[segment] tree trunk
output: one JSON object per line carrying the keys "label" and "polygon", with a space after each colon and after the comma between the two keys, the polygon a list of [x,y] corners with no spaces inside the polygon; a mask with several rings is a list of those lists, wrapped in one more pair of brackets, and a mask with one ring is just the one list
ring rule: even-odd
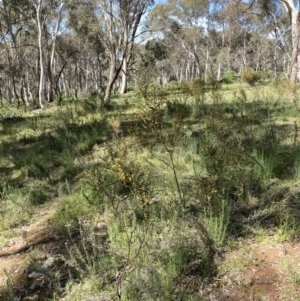
{"label": "tree trunk", "polygon": [[277,55],[277,41],[275,41],[274,46],[274,53],[273,57],[274,63],[274,75],[276,81],[278,78],[278,70]]}
{"label": "tree trunk", "polygon": [[110,100],[112,90],[114,83],[113,81],[109,81],[108,85],[107,86],[105,91],[104,104],[108,104]]}
{"label": "tree trunk", "polygon": [[296,9],[294,0],[280,0],[278,1],[282,4],[286,11],[289,17],[291,25],[292,35],[292,54],[290,68],[290,80],[293,82],[299,82],[300,80],[300,12]]}
{"label": "tree trunk", "polygon": [[104,100],[104,104],[108,104],[110,100],[111,94],[113,87],[114,84],[119,75],[123,65],[123,61],[125,60],[125,53],[123,56],[117,67],[117,59],[115,53],[111,53],[111,55],[110,62],[111,60],[109,79],[108,84],[106,88]]}
{"label": "tree trunk", "polygon": [[210,55],[209,51],[209,47],[207,47],[206,56],[205,68],[205,72],[204,77],[206,83],[208,77],[209,61],[209,55]]}
{"label": "tree trunk", "polygon": [[189,79],[189,72],[190,74],[189,69],[190,69],[189,66],[189,59],[187,60],[186,71],[185,69],[186,73],[185,71],[186,75],[185,73],[186,81],[190,80]]}
{"label": "tree trunk", "polygon": [[49,65],[49,92],[48,90],[49,96],[49,102],[51,102],[54,100],[54,96],[56,92],[55,89],[54,80],[55,82],[54,76],[55,78],[54,69],[55,71],[54,65],[54,61],[56,46],[56,41],[60,25],[62,17],[62,10],[65,3],[63,2],[62,1],[59,8],[57,21],[54,33],[53,42],[52,47],[50,60]]}
{"label": "tree trunk", "polygon": [[201,66],[199,57],[197,53],[197,47],[196,44],[193,50],[193,52],[196,64],[196,76],[199,77],[201,76]]}
{"label": "tree trunk", "polygon": [[39,88],[38,95],[38,99],[40,108],[43,108],[44,106],[42,103],[43,96],[43,92],[44,74],[43,53],[42,44],[42,26],[40,13],[42,2],[42,0],[38,0],[37,6],[36,9],[37,16],[38,34],[38,43],[39,55],[40,71]]}
{"label": "tree trunk", "polygon": [[292,82],[300,82],[300,12],[295,10],[292,14],[292,52],[291,67],[291,71],[290,78]]}
{"label": "tree trunk", "polygon": [[13,102],[13,100],[11,88],[11,82],[10,78],[8,78],[7,89],[7,99],[10,104],[14,103]]}
{"label": "tree trunk", "polygon": [[242,57],[243,63],[243,67],[246,68],[247,66],[246,50],[247,46],[246,39],[246,31],[244,32],[243,47],[243,53]]}
{"label": "tree trunk", "polygon": [[222,26],[222,37],[221,54],[221,58],[219,62],[218,67],[217,80],[220,80],[221,76],[222,65],[223,57],[224,48],[225,40],[225,27],[223,23]]}
{"label": "tree trunk", "polygon": [[30,104],[28,100],[28,87],[25,77],[25,76],[23,73],[22,80],[22,86],[24,98],[25,105],[27,106],[31,105]]}
{"label": "tree trunk", "polygon": [[109,79],[108,83],[106,87],[104,101],[104,105],[108,104],[110,101],[111,94],[112,92],[113,86],[117,77],[116,75],[115,68],[115,64],[112,63],[110,67],[110,70]]}
{"label": "tree trunk", "polygon": [[127,93],[127,66],[128,64],[126,59],[125,58],[123,62],[122,73],[122,78],[120,90],[120,94],[124,94]]}
{"label": "tree trunk", "polygon": [[88,92],[89,88],[89,84],[88,86],[89,80],[89,62],[87,59],[86,68],[85,83],[85,92]]}
{"label": "tree trunk", "polygon": [[182,84],[183,78],[183,68],[181,65],[180,72],[179,83]]}

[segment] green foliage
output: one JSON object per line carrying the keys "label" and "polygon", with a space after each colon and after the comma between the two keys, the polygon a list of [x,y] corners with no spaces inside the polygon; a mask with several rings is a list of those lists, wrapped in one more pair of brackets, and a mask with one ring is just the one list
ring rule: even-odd
{"label": "green foliage", "polygon": [[125,300],[172,300],[168,288],[164,287],[163,279],[155,267],[147,266],[143,266],[145,267],[140,267],[136,269],[128,278],[125,287]]}
{"label": "green foliage", "polygon": [[80,221],[83,217],[87,218],[92,216],[93,212],[92,208],[87,200],[83,194],[79,191],[62,198],[53,220],[53,224],[57,230],[63,233],[67,233],[68,229],[78,229]]}
{"label": "green foliage", "polygon": [[4,297],[4,301],[14,301],[15,299],[15,291],[14,286],[12,282],[11,275],[10,276],[6,270],[5,269],[6,281],[6,286],[8,290]]}
{"label": "green foliage", "polygon": [[[151,171],[146,171],[138,161],[134,160],[133,153],[131,153],[129,145],[122,139],[121,139],[109,145],[102,164],[95,168],[92,168],[86,171],[85,176],[82,181],[84,188],[84,194],[87,200],[98,207],[102,213],[106,208],[110,210],[115,209],[120,206],[119,210],[131,210],[137,219],[141,221],[149,219],[149,209],[153,202],[154,192],[151,181]],[[117,212],[113,211],[114,214],[120,214]]]}
{"label": "green foliage", "polygon": [[[30,192],[27,188],[23,187],[19,188],[5,184],[2,189],[1,198],[1,204],[0,217],[1,221],[0,226],[0,230],[3,231],[11,229],[23,223],[28,222],[32,214],[32,209],[30,205],[31,204],[30,199]],[[2,238],[4,238],[4,234]]]}
{"label": "green foliage", "polygon": [[80,116],[86,116],[87,114],[94,113],[96,112],[98,108],[98,104],[99,100],[98,97],[99,97],[97,92],[91,92],[91,96],[85,99],[81,100],[80,104],[76,105],[76,109]]}
{"label": "green foliage", "polygon": [[168,56],[168,50],[165,43],[163,43],[163,41],[151,39],[146,44],[144,53],[141,54],[142,62],[142,66],[145,68],[152,68],[154,67],[156,62],[159,61],[166,59]]}
{"label": "green foliage", "polygon": [[267,71],[262,70],[256,71],[252,70],[254,69],[247,68],[242,70],[241,75],[242,80],[246,82],[251,86],[255,86],[255,84],[260,83],[262,83],[268,81],[272,78],[272,75]]}
{"label": "green foliage", "polygon": [[197,78],[193,80],[191,84],[191,91],[194,96],[199,95],[200,95],[204,92],[205,86],[205,80],[201,78]]}
{"label": "green foliage", "polygon": [[252,69],[248,68],[244,69],[243,69],[241,73],[241,79],[246,82],[251,86],[255,86],[261,79],[260,74],[256,72]]}
{"label": "green foliage", "polygon": [[130,92],[135,91],[135,87],[133,86],[129,86],[131,85],[127,86],[127,92]]}
{"label": "green foliage", "polygon": [[204,220],[209,234],[212,239],[217,247],[221,247],[223,246],[226,239],[228,228],[230,214],[227,201],[222,201],[222,209],[220,213],[213,215],[215,214],[211,211],[204,215]]}
{"label": "green foliage", "polygon": [[258,70],[260,71],[257,71],[257,74],[261,81],[266,81],[271,79],[272,77],[271,73],[267,71],[262,70]]}
{"label": "green foliage", "polygon": [[276,241],[280,243],[287,242],[293,242],[299,233],[300,227],[299,229],[299,224],[293,215],[293,213],[288,210],[281,208],[281,210],[280,210],[277,218],[278,228],[277,232],[274,236]]}
{"label": "green foliage", "polygon": [[191,106],[175,100],[175,101],[172,102],[170,101],[167,102],[165,110],[166,112],[166,116],[168,117],[172,117],[178,119],[183,119],[188,118],[191,114]]}
{"label": "green foliage", "polygon": [[263,181],[267,181],[273,178],[274,170],[274,159],[270,156],[267,155],[263,152],[256,154],[256,158],[259,164],[257,167],[259,176]]}
{"label": "green foliage", "polygon": [[231,206],[238,207],[248,201],[248,193],[254,185],[257,185],[256,176],[253,172],[253,167],[257,163],[250,160],[248,155],[244,148],[243,139],[239,136],[237,132],[239,128],[227,118],[222,111],[215,110],[208,122],[207,129],[200,137],[201,153],[205,158],[206,162],[206,175],[198,174],[195,175],[195,182],[199,185],[201,197],[205,205],[214,211],[219,210],[222,200],[227,200]]}
{"label": "green foliage", "polygon": [[[68,249],[69,257],[67,264],[72,267],[74,272],[77,277],[82,279],[85,277],[91,279],[100,273],[104,276],[105,272],[107,277],[113,277],[110,272],[110,268],[112,264],[112,258],[107,251],[107,245],[106,241],[107,235],[106,231],[107,231],[106,227],[101,227],[98,225],[94,225],[86,219],[79,219],[80,243],[76,244],[74,240]],[[101,281],[103,286],[108,279],[103,277]],[[100,289],[101,283],[99,282],[97,283],[98,289]]]}
{"label": "green foliage", "polygon": [[[299,234],[297,216],[300,207],[297,186],[299,174],[299,143],[296,113],[292,122],[279,121],[278,116],[287,118],[296,104],[279,102],[267,94],[256,93],[260,87],[251,89],[235,84],[236,90],[226,95],[213,79],[208,83],[198,79],[193,82],[185,82],[173,91],[154,88],[146,80],[132,104],[123,106],[124,99],[117,99],[111,109],[99,116],[96,97],[78,101],[63,99],[60,106],[53,106],[54,113],[45,113],[10,123],[5,130],[2,152],[0,197],[1,207],[1,243],[6,243],[12,227],[28,222],[36,207],[53,205],[50,199],[56,198],[57,209],[52,223],[59,232],[70,238],[63,266],[68,268],[70,282],[64,288],[60,287],[53,298],[59,298],[59,290],[66,290],[66,300],[88,300],[94,298],[132,300],[201,300],[197,289],[207,281],[211,281],[218,268],[215,264],[219,249],[225,247],[228,238],[233,249],[237,247],[236,236],[260,233],[258,240],[271,223],[276,231],[274,237],[278,242],[293,241]],[[99,231],[98,220],[108,228]],[[296,191],[288,191],[292,181]],[[259,232],[254,226],[264,228]]]}
{"label": "green foliage", "polygon": [[37,206],[45,203],[50,200],[50,197],[49,188],[47,192],[47,188],[48,187],[35,185],[30,190],[29,197],[28,195],[29,200],[32,205]]}
{"label": "green foliage", "polygon": [[159,87],[158,83],[154,82],[152,82],[149,84],[149,88],[150,90],[154,90],[154,91],[158,89]]}
{"label": "green foliage", "polygon": [[197,78],[190,82],[188,81],[183,81],[179,87],[180,87],[181,98],[182,97],[186,96],[191,96],[194,102],[198,105],[203,105],[206,98],[205,94],[209,89],[209,88],[206,84],[204,79],[200,78]]}
{"label": "green foliage", "polygon": [[222,77],[223,82],[226,84],[232,84],[235,80],[237,75],[236,74],[234,71],[227,71]]}
{"label": "green foliage", "polygon": [[175,90],[179,88],[179,83],[175,80],[173,80],[169,82],[167,86],[169,88],[167,89],[174,90]]}

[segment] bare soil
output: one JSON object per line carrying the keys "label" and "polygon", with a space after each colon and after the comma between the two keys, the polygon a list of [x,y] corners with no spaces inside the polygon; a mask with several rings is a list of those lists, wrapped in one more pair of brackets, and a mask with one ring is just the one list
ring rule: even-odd
{"label": "bare soil", "polygon": [[219,280],[218,288],[214,298],[219,301],[228,300],[235,301],[246,300],[257,301],[261,300],[270,301],[287,301],[300,300],[300,243],[291,244],[289,243],[276,243],[271,236],[267,242],[259,243],[252,241],[244,241],[242,247],[225,255],[224,267],[226,267],[226,271]]}
{"label": "bare soil", "polygon": [[9,243],[0,249],[0,300],[6,296],[8,292],[8,288],[11,283],[14,288],[14,293],[18,300],[43,300],[52,293],[51,286],[51,278],[46,269],[40,269],[43,263],[50,259],[53,263],[60,258],[60,254],[65,250],[65,239],[55,234],[49,223],[52,217],[52,213],[40,213],[35,217],[36,221],[29,225],[16,230],[17,236],[12,239]]}

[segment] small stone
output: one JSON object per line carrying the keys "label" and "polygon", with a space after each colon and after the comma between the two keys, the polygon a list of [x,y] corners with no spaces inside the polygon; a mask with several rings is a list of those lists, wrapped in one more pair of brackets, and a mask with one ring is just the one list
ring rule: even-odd
{"label": "small stone", "polygon": [[55,263],[56,259],[54,257],[50,257],[44,262],[43,267],[44,268],[46,269],[52,267]]}
{"label": "small stone", "polygon": [[36,293],[35,295],[31,296],[25,298],[25,300],[34,300],[32,301],[37,300],[39,299],[39,297]]}
{"label": "small stone", "polygon": [[28,275],[29,278],[38,278],[42,276],[44,276],[44,274],[43,273],[35,272],[35,271]]}

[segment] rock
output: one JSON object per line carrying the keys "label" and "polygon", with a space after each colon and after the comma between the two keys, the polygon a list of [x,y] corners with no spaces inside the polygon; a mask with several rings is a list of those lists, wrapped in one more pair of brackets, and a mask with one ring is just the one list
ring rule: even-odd
{"label": "rock", "polygon": [[56,259],[55,257],[49,257],[43,264],[43,268],[47,269],[53,267],[55,265]]}
{"label": "rock", "polygon": [[34,300],[32,301],[36,300],[39,300],[39,297],[36,293],[35,295],[26,297],[24,300]]}
{"label": "rock", "polygon": [[39,278],[43,276],[45,276],[45,274],[44,273],[36,272],[35,271],[28,275],[29,278]]}

